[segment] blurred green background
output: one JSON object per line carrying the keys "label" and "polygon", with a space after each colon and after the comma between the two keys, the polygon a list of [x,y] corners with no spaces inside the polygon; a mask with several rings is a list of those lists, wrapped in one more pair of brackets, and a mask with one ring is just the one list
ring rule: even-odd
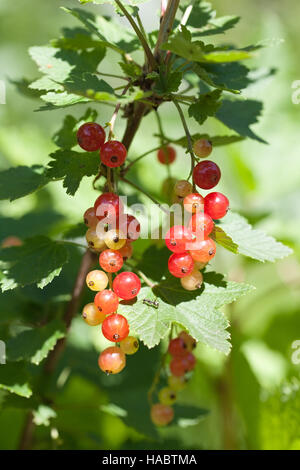
{"label": "blurred green background", "polygon": [[[102,412],[99,406],[106,403],[106,392],[81,375],[73,373],[61,393],[58,416],[49,426],[38,426],[35,448],[124,449],[150,448],[261,449],[300,449],[299,415],[300,411],[300,365],[292,363],[292,343],[300,338],[300,183],[299,132],[300,105],[292,104],[292,83],[300,78],[300,68],[298,55],[300,4],[297,0],[238,1],[216,0],[213,4],[219,15],[241,15],[242,21],[226,35],[226,42],[234,42],[242,47],[263,41],[269,46],[259,50],[251,61],[263,74],[269,66],[277,69],[276,75],[259,81],[244,92],[245,96],[260,99],[264,102],[264,114],[254,130],[267,140],[269,145],[248,141],[215,150],[214,155],[224,174],[218,189],[228,195],[232,208],[247,216],[253,224],[293,247],[295,255],[275,264],[262,264],[219,250],[214,267],[236,281],[243,280],[257,287],[255,293],[230,306],[226,312],[232,323],[231,330],[233,350],[228,358],[199,344],[196,351],[198,365],[193,379],[181,397],[181,402],[210,409],[210,415],[194,426],[171,427],[161,431],[162,442],[157,443],[128,427],[121,418]],[[78,7],[78,1],[0,0],[0,77],[7,85],[7,104],[0,106],[0,169],[22,164],[45,164],[54,146],[50,138],[59,127],[67,111],[35,112],[40,103],[23,96],[9,80],[33,79],[39,75],[26,50],[33,45],[43,45],[58,35],[61,27],[78,25],[73,19],[58,8],[62,5]],[[13,202],[0,202],[1,216],[21,218],[25,215],[48,211],[49,216],[33,227],[34,233],[56,233],[60,224],[80,222],[82,213],[96,197],[85,178],[74,198],[67,196],[60,182],[54,183],[36,194]],[[17,447],[26,411],[1,407],[0,412],[0,449],[13,449]],[[99,339],[78,320],[74,321],[70,342],[88,361],[90,348],[100,349]],[[145,188],[153,192],[152,181],[164,182],[166,171],[149,155],[138,168],[136,177]],[[148,115],[131,149],[131,158],[156,145],[152,136],[157,124]],[[180,122],[170,106],[166,105],[162,110],[165,133],[175,138],[183,135]],[[159,1],[154,1],[141,9],[147,30],[154,26],[153,4],[159,9]],[[180,177],[186,168],[182,150],[171,172],[174,177]],[[120,72],[114,56],[109,55],[102,64],[107,70]],[[98,105],[101,122],[108,122],[111,114],[110,108]],[[210,132],[227,132],[221,124],[217,128],[208,121],[202,130]],[[79,105],[69,111],[79,116],[83,111]],[[118,122],[116,134],[121,136],[123,124]],[[90,409],[89,404],[97,401],[97,413]],[[141,352],[138,361],[142,362],[147,356]],[[140,381],[138,369],[132,380]],[[191,122],[191,131],[197,131],[197,125]],[[147,357],[154,361],[156,352]],[[88,6],[96,12],[102,9]],[[1,234],[5,234],[5,227],[1,227]]]}

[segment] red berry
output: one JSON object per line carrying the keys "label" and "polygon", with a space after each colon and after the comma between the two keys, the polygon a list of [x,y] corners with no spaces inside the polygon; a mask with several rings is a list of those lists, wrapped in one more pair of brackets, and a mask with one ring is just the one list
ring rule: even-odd
{"label": "red berry", "polygon": [[170,354],[171,355],[175,357],[179,356],[183,356],[187,354],[187,349],[185,343],[182,338],[178,337],[174,339],[173,339],[170,341],[168,350]]}
{"label": "red berry", "polygon": [[113,342],[120,342],[128,336],[129,332],[129,326],[126,318],[119,314],[112,314],[105,318],[102,324],[102,332],[106,339]]}
{"label": "red berry", "polygon": [[190,231],[186,227],[178,225],[174,225],[176,226],[171,227],[167,233],[165,237],[165,241],[167,246],[169,250],[175,253],[181,253],[187,250],[187,246],[192,239],[192,235]]}
{"label": "red berry", "polygon": [[212,219],[208,214],[201,212],[202,213],[197,213],[192,216],[189,222],[188,227],[193,234],[196,234],[196,236],[198,240],[202,240],[208,237],[208,236],[212,231],[214,227],[214,223]]}
{"label": "red berry", "polygon": [[121,254],[117,251],[115,250],[108,249],[103,251],[100,255],[99,259],[99,263],[103,270],[110,273],[119,271],[122,268],[123,264],[123,258]]}
{"label": "red berry", "polygon": [[132,215],[126,214],[120,218],[120,229],[121,229],[124,234],[125,232],[128,241],[133,242],[137,240],[139,238],[141,230],[141,226],[137,218]]}
{"label": "red berry", "polygon": [[208,239],[197,241],[197,239],[194,243],[195,247],[191,250],[190,249],[190,254],[193,260],[199,262],[206,263],[208,262],[215,256],[216,252],[216,247],[215,242],[210,238],[206,238]]}
{"label": "red berry", "polygon": [[102,193],[96,200],[94,206],[95,213],[96,217],[100,220],[107,218],[109,219],[109,222],[113,223],[117,226],[119,215],[123,210],[123,206],[122,202],[119,197],[119,196],[113,193]]}
{"label": "red berry", "polygon": [[184,252],[180,253],[173,253],[170,257],[168,263],[168,268],[171,274],[176,277],[180,278],[189,275],[193,270],[194,264],[193,260],[191,256],[188,252]]}
{"label": "red berry", "polygon": [[184,341],[186,349],[190,352],[194,349],[196,348],[196,342],[194,338],[190,335],[184,331],[183,331],[179,334],[179,338],[180,338]]}
{"label": "red berry", "polygon": [[176,152],[174,148],[170,146],[165,146],[158,150],[157,156],[160,163],[165,164],[170,164],[175,161],[176,156]]}
{"label": "red berry", "polygon": [[157,426],[165,426],[171,422],[173,420],[174,416],[174,411],[172,407],[168,405],[160,404],[162,403],[158,403],[151,406],[151,419],[153,423]]}
{"label": "red berry", "polygon": [[190,361],[187,356],[187,354],[183,356],[178,356],[174,357],[170,363],[170,370],[172,375],[177,376],[177,377],[182,376],[190,370]]}
{"label": "red berry", "polygon": [[219,192],[212,192],[207,195],[204,200],[204,208],[206,213],[209,214],[212,219],[219,219],[225,216],[228,210],[229,206],[229,201],[227,197],[221,193]]}
{"label": "red berry", "polygon": [[114,347],[109,347],[102,352],[99,357],[98,362],[100,369],[107,374],[116,374],[123,370],[126,364],[126,358],[124,353],[119,347],[113,346]]}
{"label": "red berry", "polygon": [[116,276],[113,282],[113,290],[121,299],[128,300],[132,299],[137,296],[141,288],[141,282],[138,276],[131,272],[122,272]]}
{"label": "red berry", "polygon": [[105,165],[112,168],[121,166],[125,160],[127,155],[127,151],[125,147],[121,142],[117,141],[113,141],[111,140],[102,145],[100,150],[100,154],[101,162]]}
{"label": "red berry", "polygon": [[117,311],[119,304],[118,296],[111,290],[107,289],[97,293],[94,300],[94,303],[100,312],[106,315],[109,315]]}
{"label": "red berry", "polygon": [[203,212],[204,208],[204,198],[198,193],[191,193],[185,197],[183,202],[185,210],[190,213],[194,213]]}
{"label": "red berry", "polygon": [[89,227],[93,228],[97,225],[99,221],[95,214],[95,210],[94,207],[89,207],[85,212],[83,217],[84,221],[85,224]]}
{"label": "red berry", "polygon": [[131,258],[133,251],[133,249],[131,244],[128,240],[125,245],[120,249],[118,251],[121,255],[125,261],[130,258]]}
{"label": "red berry", "polygon": [[90,122],[81,125],[77,132],[77,140],[80,147],[85,150],[90,152],[94,151],[99,150],[102,145],[104,144],[106,136],[103,127],[96,123]]}
{"label": "red berry", "polygon": [[194,355],[190,352],[189,352],[186,357],[188,364],[188,370],[190,371],[194,369],[196,364],[196,359]]}
{"label": "red berry", "polygon": [[210,189],[216,186],[219,181],[221,176],[221,172],[217,164],[213,162],[208,160],[204,160],[197,164],[194,169],[193,174],[193,179],[197,186],[203,189]]}

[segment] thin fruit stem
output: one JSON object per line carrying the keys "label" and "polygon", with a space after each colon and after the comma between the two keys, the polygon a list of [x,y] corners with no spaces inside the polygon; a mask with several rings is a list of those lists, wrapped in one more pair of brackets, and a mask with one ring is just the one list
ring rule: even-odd
{"label": "thin fruit stem", "polygon": [[114,74],[105,73],[103,72],[98,72],[97,70],[96,75],[109,77],[118,79],[122,80],[129,81],[129,78],[126,78],[126,77]]}
{"label": "thin fruit stem", "polygon": [[130,169],[130,168],[140,160],[152,153],[160,149],[161,147],[162,146],[158,146],[144,153],[138,157],[133,161],[128,164],[127,167],[123,169],[122,175],[125,175]]}
{"label": "thin fruit stem", "polygon": [[169,215],[169,211],[164,208],[153,196],[146,192],[144,190],[134,183],[123,177],[120,177],[121,181],[130,185],[143,194],[151,200],[165,213],[168,215]]}
{"label": "thin fruit stem", "polygon": [[131,16],[123,5],[119,0],[115,0],[115,2],[119,7],[131,25],[138,37],[142,45],[144,50],[151,70],[155,69],[157,66],[157,64],[153,54],[143,34]]}
{"label": "thin fruit stem", "polygon": [[[158,369],[155,374],[150,388],[148,392],[148,400],[151,407],[153,400],[153,395],[156,390],[158,384],[160,380],[162,370],[165,368],[167,358],[168,354],[168,349],[167,349],[161,358]],[[173,334],[173,329],[174,325],[172,322],[169,337],[169,342],[171,341]]]}
{"label": "thin fruit stem", "polygon": [[193,150],[192,143],[192,139],[183,113],[181,108],[175,99],[173,102],[177,109],[181,119],[185,132],[187,138],[188,148],[191,158],[191,168],[190,173],[188,177],[189,180],[191,176],[192,176],[195,164],[196,159]]}
{"label": "thin fruit stem", "polygon": [[[116,122],[117,116],[121,106],[121,105],[120,101],[116,106],[113,114],[111,119],[109,123],[110,129],[108,137],[108,141],[109,139],[110,141],[114,134],[113,133],[114,127]],[[128,83],[123,90],[121,96],[125,95],[131,85],[131,83]]]}

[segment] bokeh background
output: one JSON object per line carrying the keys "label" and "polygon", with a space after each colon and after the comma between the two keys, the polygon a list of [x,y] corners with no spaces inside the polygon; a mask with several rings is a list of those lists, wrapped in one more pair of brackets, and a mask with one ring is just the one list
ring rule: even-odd
{"label": "bokeh background", "polygon": [[[196,351],[198,365],[193,379],[181,397],[181,402],[210,409],[210,414],[195,426],[172,427],[161,432],[163,440],[158,443],[128,427],[121,418],[101,411],[99,406],[106,403],[106,392],[75,372],[62,389],[58,415],[49,426],[38,426],[35,448],[122,449],[154,448],[257,449],[300,449],[299,413],[300,409],[300,366],[292,362],[292,343],[300,338],[300,174],[299,135],[300,106],[292,102],[292,83],[300,78],[299,53],[299,29],[300,3],[296,0],[259,0],[234,2],[227,0],[214,0],[213,4],[219,15],[241,15],[241,22],[226,35],[226,42],[234,42],[242,47],[262,41],[268,45],[257,52],[251,62],[263,74],[269,68],[277,68],[277,74],[262,80],[244,92],[245,96],[264,100],[264,111],[261,120],[253,129],[270,143],[266,146],[250,140],[215,150],[214,155],[224,174],[218,189],[227,194],[231,202],[231,208],[244,214],[252,223],[294,248],[294,255],[275,264],[262,264],[219,250],[214,266],[221,272],[228,273],[229,279],[245,281],[257,287],[255,293],[228,307],[226,312],[232,323],[231,330],[233,350],[228,358],[199,344]],[[0,0],[0,77],[7,85],[7,105],[0,105],[0,169],[18,165],[45,164],[54,146],[50,138],[59,127],[67,111],[35,112],[40,102],[24,97],[10,81],[24,78],[35,79],[38,73],[26,50],[33,45],[43,45],[58,35],[61,27],[78,25],[74,19],[59,9],[61,5],[78,7],[77,0],[17,0]],[[16,235],[23,236],[41,233],[56,234],[62,225],[80,221],[81,215],[95,197],[88,181],[84,180],[74,198],[67,196],[60,183],[53,183],[36,194],[10,203],[6,201],[0,203],[1,216],[23,220],[30,216],[31,225],[16,222]],[[17,449],[26,411],[0,407],[0,449]],[[145,188],[159,197],[159,188],[167,175],[154,156],[148,156],[138,168],[135,177]],[[83,352],[101,348],[100,340],[77,319],[72,328],[70,344]],[[148,116],[132,147],[131,158],[156,145],[151,133],[156,131],[154,119]],[[165,134],[176,138],[183,135],[179,119],[167,104],[162,111]],[[147,29],[154,27],[153,8],[158,10],[160,1],[152,1],[141,8]],[[185,168],[183,151],[172,168],[172,176],[180,177]],[[120,72],[115,57],[108,55],[102,65],[107,70]],[[203,129],[209,132],[226,132],[225,127],[207,122]],[[108,121],[111,113],[109,108],[97,106],[102,122]],[[10,235],[4,223],[0,228],[0,238]],[[79,116],[82,112],[82,106],[69,111]],[[124,125],[119,122],[116,132],[121,134]],[[96,11],[106,10],[102,7],[85,6]],[[88,405],[98,403],[96,413]],[[191,131],[199,130],[191,122]],[[157,188],[153,188],[153,181],[159,181]],[[39,218],[40,211],[49,215]],[[137,369],[136,381],[141,380]],[[139,361],[145,356],[141,353]]]}

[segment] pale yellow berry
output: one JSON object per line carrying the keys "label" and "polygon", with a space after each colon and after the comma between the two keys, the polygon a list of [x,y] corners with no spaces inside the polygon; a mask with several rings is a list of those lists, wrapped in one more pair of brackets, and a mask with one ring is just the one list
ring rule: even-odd
{"label": "pale yellow berry", "polygon": [[120,342],[120,347],[123,352],[127,355],[131,355],[136,353],[138,351],[139,347],[139,343],[136,337],[129,336]]}
{"label": "pale yellow berry", "polygon": [[88,303],[83,309],[82,316],[84,320],[87,324],[91,326],[95,326],[101,324],[104,320],[106,317],[106,315],[99,311],[95,304],[93,303]]}
{"label": "pale yellow berry", "polygon": [[205,267],[207,264],[208,263],[199,262],[195,261],[194,264],[194,269],[200,271],[205,268]]}
{"label": "pale yellow berry", "polygon": [[126,242],[126,238],[125,236],[120,230],[116,229],[112,229],[107,232],[104,238],[104,241],[107,247],[114,250],[118,250],[122,248],[125,244]]}
{"label": "pale yellow berry", "polygon": [[164,404],[165,405],[171,405],[175,403],[177,396],[176,397],[176,392],[169,387],[164,387],[159,391],[158,396],[160,403]]}
{"label": "pale yellow berry", "polygon": [[180,197],[183,198],[185,197],[193,191],[193,187],[191,183],[185,180],[181,180],[177,181],[174,187],[174,191],[175,195]]}
{"label": "pale yellow berry", "polygon": [[196,290],[200,288],[203,282],[203,276],[201,272],[194,269],[192,273],[191,274],[180,279],[181,284],[184,289],[187,290],[192,291]]}
{"label": "pale yellow berry", "polygon": [[89,288],[93,291],[101,291],[105,289],[107,287],[108,283],[108,278],[106,273],[100,270],[94,270],[90,272],[89,272],[87,276],[86,277],[86,283]]}
{"label": "pale yellow berry", "polygon": [[106,245],[103,239],[99,238],[96,232],[96,228],[89,228],[86,233],[86,239],[90,249],[94,250],[92,251],[100,252],[106,249]]}
{"label": "pale yellow berry", "polygon": [[185,376],[175,376],[171,375],[168,379],[168,384],[172,390],[177,391],[183,390],[185,387],[187,383],[187,380]]}
{"label": "pale yellow berry", "polygon": [[193,150],[195,154],[196,155],[201,158],[203,158],[207,157],[211,154],[212,150],[212,142],[206,139],[200,139],[196,141],[195,141],[193,145]]}

